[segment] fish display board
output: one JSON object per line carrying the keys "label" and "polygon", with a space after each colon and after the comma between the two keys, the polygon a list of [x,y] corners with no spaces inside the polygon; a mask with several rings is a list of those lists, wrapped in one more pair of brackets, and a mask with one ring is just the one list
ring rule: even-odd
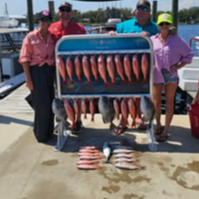
{"label": "fish display board", "polygon": [[147,95],[150,96],[152,92],[152,72],[153,58],[152,45],[150,39],[140,34],[119,34],[115,35],[103,34],[98,35],[82,35],[64,36],[57,42],[55,51],[56,61],[56,74],[58,94],[59,98],[67,98],[98,97],[102,96],[113,97],[126,97]]}

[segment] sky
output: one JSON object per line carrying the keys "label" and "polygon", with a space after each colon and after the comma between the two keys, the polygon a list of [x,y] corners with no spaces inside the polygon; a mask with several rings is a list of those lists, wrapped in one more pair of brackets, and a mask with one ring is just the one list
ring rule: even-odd
{"label": "sky", "polygon": [[[138,0],[124,0],[120,1],[100,2],[90,2],[74,0],[66,0],[73,5],[73,9],[79,10],[81,12],[86,12],[90,10],[96,10],[99,8],[106,9],[106,7],[129,8],[133,10],[135,9],[136,4]],[[7,3],[8,11],[10,15],[22,15],[27,13],[27,0],[1,0],[0,9],[0,15],[4,15],[4,8],[5,3]],[[41,10],[45,10],[48,9],[48,1],[50,0],[32,0],[33,4],[33,13],[37,13],[41,11]],[[172,0],[158,0],[157,3],[157,8],[158,10],[167,11],[171,11],[172,7]],[[198,0],[179,0],[179,9],[188,8],[195,6],[199,7]],[[55,9],[56,13],[61,2],[65,1],[63,0],[54,0]],[[154,0],[149,1],[152,3],[153,1]]]}

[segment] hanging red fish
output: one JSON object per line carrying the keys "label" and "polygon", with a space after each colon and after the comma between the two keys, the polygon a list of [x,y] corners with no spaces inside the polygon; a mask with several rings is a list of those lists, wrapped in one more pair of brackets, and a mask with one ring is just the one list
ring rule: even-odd
{"label": "hanging red fish", "polygon": [[58,54],[56,61],[59,73],[61,76],[63,80],[63,84],[66,85],[67,85],[66,75],[66,71],[64,62],[63,58],[59,55]]}

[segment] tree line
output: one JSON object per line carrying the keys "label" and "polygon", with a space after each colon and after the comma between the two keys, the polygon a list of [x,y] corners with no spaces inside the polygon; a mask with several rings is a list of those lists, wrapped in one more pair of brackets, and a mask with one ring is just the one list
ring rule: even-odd
{"label": "tree line", "polygon": [[[131,8],[113,8],[107,7],[106,9],[98,8],[98,9],[94,11],[90,11],[82,13],[81,12],[77,10],[73,10],[73,17],[74,21],[78,22],[85,25],[96,25],[106,23],[109,18],[119,18],[123,21],[127,20],[135,16],[134,10],[133,12]],[[199,7],[192,7],[188,9],[183,9],[178,12],[178,23],[181,24],[190,24],[188,23],[198,24],[199,22]],[[54,21],[58,21],[59,19],[58,13],[56,13],[54,19]],[[34,16],[34,22],[37,23],[37,12]],[[157,14],[161,13],[165,11],[158,11]],[[27,22],[23,20],[22,20],[19,22]],[[167,13],[171,13],[170,11],[166,11],[167,12]]]}

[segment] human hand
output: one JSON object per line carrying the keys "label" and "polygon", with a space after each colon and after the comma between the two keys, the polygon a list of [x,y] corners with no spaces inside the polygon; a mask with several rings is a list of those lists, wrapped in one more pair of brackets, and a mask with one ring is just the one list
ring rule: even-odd
{"label": "human hand", "polygon": [[178,66],[176,65],[174,65],[169,68],[172,70],[178,70]]}
{"label": "human hand", "polygon": [[108,34],[112,35],[116,35],[118,33],[115,31],[109,31]]}
{"label": "human hand", "polygon": [[33,84],[31,79],[27,79],[26,82],[26,86],[29,90],[33,90]]}
{"label": "human hand", "polygon": [[145,36],[150,36],[149,32],[143,31],[140,33],[143,34]]}

